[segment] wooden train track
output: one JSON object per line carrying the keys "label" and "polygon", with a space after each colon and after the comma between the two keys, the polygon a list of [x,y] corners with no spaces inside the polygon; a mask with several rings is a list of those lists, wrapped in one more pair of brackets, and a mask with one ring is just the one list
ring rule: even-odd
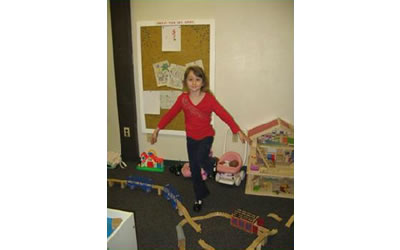
{"label": "wooden train track", "polygon": [[[196,223],[195,221],[207,219],[215,217],[223,217],[228,219],[232,219],[232,215],[224,212],[216,212],[210,213],[204,216],[191,217],[191,216],[183,204],[178,200],[176,200],[177,208],[179,215],[184,216],[184,220],[180,221],[176,228],[178,236],[178,246],[179,250],[185,250],[185,238],[182,227],[187,223],[193,227],[196,232],[201,232],[201,228],[200,224]],[[270,230],[261,226],[258,226],[257,237],[249,246],[246,250],[260,249],[261,245],[265,245],[268,237],[274,235],[279,231],[276,229]],[[113,179],[107,179],[109,187],[113,187],[114,183],[119,183],[122,189],[127,186],[127,180]],[[161,196],[162,191],[164,190],[164,186],[155,185],[133,181],[135,184],[142,185],[151,186],[152,189],[156,189],[159,196]],[[210,245],[203,240],[201,239],[198,242],[204,249],[213,250],[215,249]],[[293,215],[288,222],[289,226],[293,221]]]}

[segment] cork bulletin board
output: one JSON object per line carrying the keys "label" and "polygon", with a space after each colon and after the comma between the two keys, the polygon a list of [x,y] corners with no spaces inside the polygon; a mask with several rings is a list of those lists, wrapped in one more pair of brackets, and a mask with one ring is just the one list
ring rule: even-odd
{"label": "cork bulletin board", "polygon": [[[184,90],[175,88],[169,86],[161,86],[156,76],[154,65],[166,61],[170,64],[178,65],[182,68],[189,63],[202,61],[201,64],[209,80],[210,86],[210,90],[214,91],[215,47],[215,33],[214,20],[177,20],[173,21],[137,21],[138,70],[140,105],[140,113],[143,133],[152,133],[157,126],[161,118],[169,109],[162,106],[157,102],[150,102],[145,94],[151,92],[167,93],[167,91],[173,91],[178,95]],[[180,42],[179,49],[172,51],[164,50],[162,27],[166,26],[179,28]],[[160,131],[161,134],[185,135],[184,112],[180,112],[168,125],[166,128]],[[149,105],[155,105],[150,109],[159,111],[159,113],[149,113],[146,111]]]}

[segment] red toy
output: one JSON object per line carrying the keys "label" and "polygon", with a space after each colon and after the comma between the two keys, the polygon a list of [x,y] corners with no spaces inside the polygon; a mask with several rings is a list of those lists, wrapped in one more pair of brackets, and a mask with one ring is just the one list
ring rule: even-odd
{"label": "red toy", "polygon": [[136,169],[141,170],[156,172],[163,172],[164,170],[164,162],[163,158],[159,157],[158,158],[155,150],[150,150],[146,153],[147,152],[144,152],[140,155],[141,161],[137,166]]}

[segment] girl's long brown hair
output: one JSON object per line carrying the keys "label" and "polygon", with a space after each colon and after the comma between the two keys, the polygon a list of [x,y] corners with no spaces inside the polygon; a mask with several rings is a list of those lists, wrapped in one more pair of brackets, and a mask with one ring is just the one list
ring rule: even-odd
{"label": "girl's long brown hair", "polygon": [[197,66],[189,66],[186,70],[184,74],[183,84],[186,91],[188,90],[188,88],[186,83],[188,75],[191,71],[196,75],[196,76],[201,78],[203,82],[203,86],[201,87],[201,91],[211,93],[209,89],[209,82],[206,75],[201,67]]}

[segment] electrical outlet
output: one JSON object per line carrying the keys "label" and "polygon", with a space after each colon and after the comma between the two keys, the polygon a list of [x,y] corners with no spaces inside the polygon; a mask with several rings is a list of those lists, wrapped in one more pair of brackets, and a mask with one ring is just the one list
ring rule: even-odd
{"label": "electrical outlet", "polygon": [[123,132],[124,130],[124,137],[130,137],[130,128],[128,127],[124,127]]}

